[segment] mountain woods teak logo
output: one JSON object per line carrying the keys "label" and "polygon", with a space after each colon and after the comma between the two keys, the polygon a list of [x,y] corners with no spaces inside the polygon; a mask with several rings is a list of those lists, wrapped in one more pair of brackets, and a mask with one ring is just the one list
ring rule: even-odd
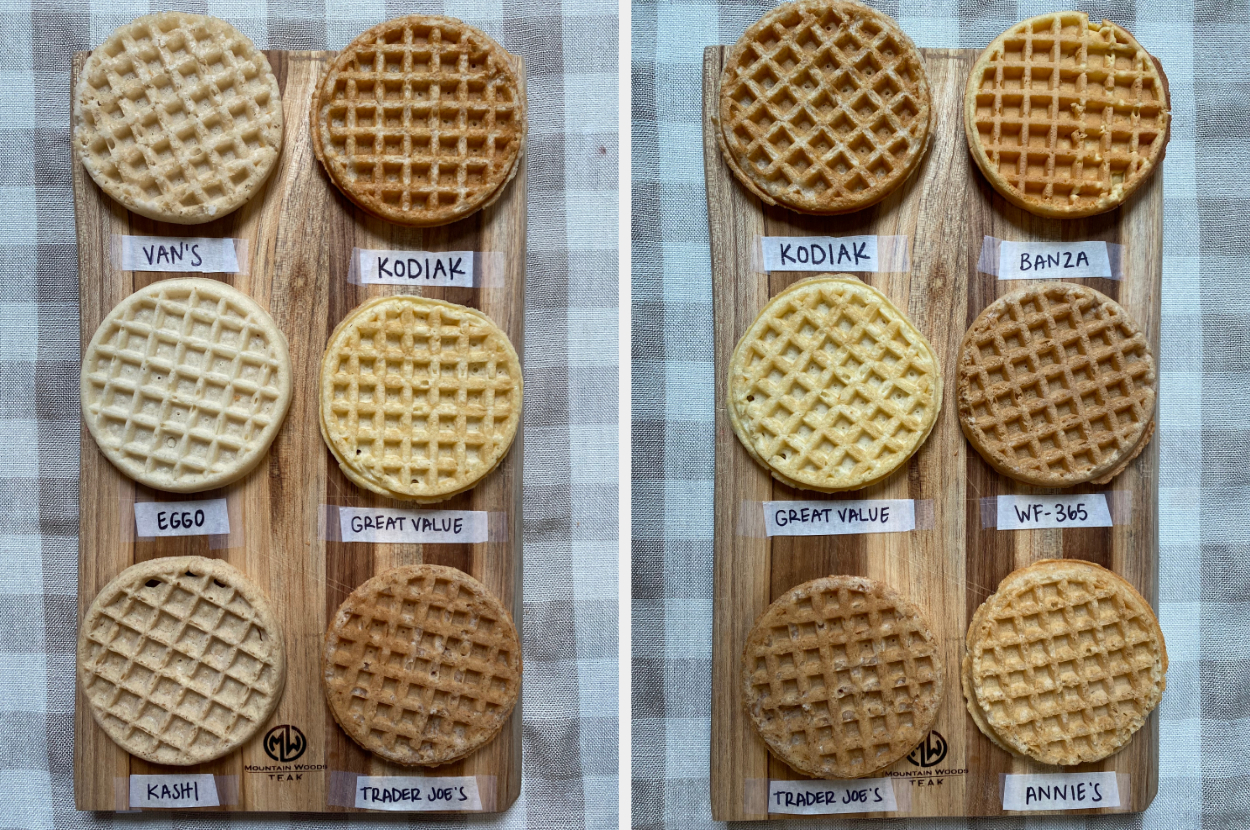
{"label": "mountain woods teak logo", "polygon": [[263,746],[266,753],[271,759],[283,763],[290,763],[300,758],[307,748],[307,741],[303,732],[293,725],[279,725],[270,730],[265,736]]}
{"label": "mountain woods teak logo", "polygon": [[930,768],[940,763],[946,758],[948,750],[948,744],[942,735],[934,729],[928,733],[923,741],[907,756],[907,760],[913,765],[923,768]]}

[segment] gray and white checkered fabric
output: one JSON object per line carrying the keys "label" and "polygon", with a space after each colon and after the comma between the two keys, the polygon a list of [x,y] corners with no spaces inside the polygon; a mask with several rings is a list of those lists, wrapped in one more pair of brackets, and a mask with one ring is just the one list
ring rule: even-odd
{"label": "gray and white checkered fabric", "polygon": [[[1171,84],[1174,126],[1164,165],[1165,220],[1160,432],[1162,454],[1160,614],[1171,662],[1162,709],[1159,795],[1147,813],[1099,820],[1042,818],[976,822],[976,827],[1048,827],[1241,828],[1250,826],[1250,778],[1245,759],[1250,740],[1250,599],[1250,576],[1244,557],[1250,535],[1250,271],[1250,222],[1246,221],[1250,184],[1250,58],[1244,44],[1250,13],[1246,3],[1102,0],[1073,6],[1126,26],[1162,61]],[[633,816],[637,828],[697,828],[711,826],[708,790],[712,583],[713,408],[712,305],[700,118],[700,67],[704,45],[734,43],[748,25],[777,3],[770,0],[633,4],[633,540]],[[982,48],[1012,22],[1068,5],[1052,2],[872,1],[897,20],[919,46]],[[929,827],[939,823],[906,819],[888,826]],[[852,826],[824,819],[791,826]],[[957,819],[942,827],[971,826]]]}
{"label": "gray and white checkered fabric", "polygon": [[[341,827],[345,821],[323,817],[112,816],[73,812],[72,780],[79,414],[77,280],[69,134],[71,54],[99,44],[113,28],[139,15],[171,7],[225,17],[266,49],[337,49],[374,23],[411,12],[447,13],[478,25],[527,61],[530,116],[526,396],[524,780],[521,800],[504,816],[445,822],[412,819],[414,827],[475,824],[536,828],[616,827],[617,777],[617,520],[617,60],[618,10],[615,0],[518,5],[497,0],[434,0],[404,3],[219,0],[158,5],[122,0],[56,4],[39,0],[0,0],[0,238],[0,503],[0,775],[0,828],[70,828],[136,824],[165,827]],[[394,826],[394,821],[356,816],[351,826]]]}

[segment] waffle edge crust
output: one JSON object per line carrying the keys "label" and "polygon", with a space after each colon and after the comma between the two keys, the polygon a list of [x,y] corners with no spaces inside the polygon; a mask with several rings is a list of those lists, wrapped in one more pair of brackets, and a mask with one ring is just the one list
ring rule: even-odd
{"label": "waffle edge crust", "polygon": [[1122,577],[1096,564],[1079,560],[1042,560],[1008,575],[976,612],[967,634],[967,650],[961,676],[966,705],[978,728],[998,747],[1045,764],[1068,766],[1099,761],[1123,749],[1158,704],[1165,690],[1168,659],[1163,634],[1150,604]]}
{"label": "waffle edge crust", "polygon": [[394,763],[413,766],[436,766],[462,759],[494,739],[504,727],[519,698],[522,670],[520,641],[509,612],[476,579],[451,567],[421,564],[398,567],[375,576],[356,589],[339,608],[326,631],[322,656],[323,680],[328,703],[335,720],[358,745]]}
{"label": "waffle edge crust", "polygon": [[738,180],[763,202],[813,214],[838,214],[861,210],[887,197],[917,168],[930,140],[931,96],[922,59],[912,42],[892,18],[863,4],[846,0],[800,0],[778,6],[749,27],[727,56],[720,82],[720,99],[715,131],[724,159]]}
{"label": "waffle edge crust", "polygon": [[[409,227],[431,227],[458,221],[496,202],[520,169],[526,141],[527,111],[525,83],[511,55],[486,33],[453,17],[411,15],[384,22],[360,34],[335,57],[314,94],[310,114],[313,151],[338,189],[359,208],[376,217]],[[442,62],[454,58],[454,67]]]}
{"label": "waffle edge crust", "polygon": [[973,65],[964,95],[965,131],[970,154],[991,185],[1013,205],[1037,215],[1058,218],[1077,218],[1105,212],[1120,206],[1147,180],[1163,157],[1170,136],[1171,112],[1167,78],[1158,60],[1145,51],[1127,30],[1109,21],[1093,24],[1085,12],[1065,11],[1041,15],[1015,24],[992,42]]}
{"label": "waffle edge crust", "polygon": [[277,81],[264,54],[248,38],[224,20],[180,11],[145,15],[116,29],[87,59],[75,88],[72,112],[74,150],[90,176],[105,193],[132,212],[154,220],[194,225],[217,219],[241,207],[261,189],[276,166],[283,139],[283,113]]}
{"label": "waffle edge crust", "polygon": [[820,578],[797,586],[772,603],[756,621],[744,647],[740,680],[746,712],[771,752],[795,770],[819,779],[865,778],[906,756],[925,736],[936,720],[944,689],[944,672],[940,652],[930,627],[918,608],[889,586],[864,577],[839,575]]}
{"label": "waffle edge crust", "polygon": [[78,636],[77,667],[79,686],[95,721],[117,744],[132,755],[157,764],[192,765],[222,757],[243,745],[266,723],[278,705],[286,681],[285,643],[280,629],[261,590],[227,562],[194,556],[159,558],[127,568],[104,587],[87,610]]}

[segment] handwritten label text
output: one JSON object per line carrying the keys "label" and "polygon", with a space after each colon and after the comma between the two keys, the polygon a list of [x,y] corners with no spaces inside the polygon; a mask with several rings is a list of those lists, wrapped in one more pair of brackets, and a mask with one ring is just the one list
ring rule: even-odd
{"label": "handwritten label text", "polygon": [[1080,495],[1046,496],[1018,495],[997,497],[997,527],[1001,530],[1077,527],[1109,527],[1113,525],[1106,497],[1102,494],[1080,494]]}
{"label": "handwritten label text", "polygon": [[1003,240],[999,245],[998,280],[1053,279],[1075,279],[1099,277],[1115,278],[1111,265],[1107,243],[1100,241],[1091,241],[1064,243],[1017,242]]}
{"label": "handwritten label text", "polygon": [[892,780],[888,778],[837,780],[769,780],[768,813],[778,813],[812,815],[896,811],[897,807]]}
{"label": "handwritten label text", "polygon": [[1038,774],[1008,774],[1004,776],[1003,809],[1013,811],[1090,809],[1120,806],[1116,773],[1112,771],[1101,772]]}
{"label": "handwritten label text", "polygon": [[482,511],[432,510],[406,510],[400,509],[339,507],[340,534],[343,542],[400,543],[476,543],[488,541],[488,514]]}
{"label": "handwritten label text", "polygon": [[220,806],[218,794],[214,778],[212,774],[178,774],[174,775],[133,775],[129,777],[130,808],[180,808]]}
{"label": "handwritten label text", "polygon": [[881,270],[878,255],[878,236],[856,236],[839,238],[823,237],[761,237],[764,271],[826,271],[832,269],[847,271],[874,272]]}
{"label": "handwritten label text", "polygon": [[229,534],[230,529],[226,498],[208,500],[163,502],[138,502],[134,504],[136,527],[136,536],[141,537],[170,536],[219,535]]}
{"label": "handwritten label text", "polygon": [[130,236],[120,236],[120,269],[128,271],[235,273],[240,271],[239,256],[236,250],[236,240],[229,238],[177,238]]}
{"label": "handwritten label text", "polygon": [[474,253],[470,251],[442,252],[424,252],[357,249],[354,253],[360,282],[366,284],[415,285],[459,287],[472,287],[474,283]]}
{"label": "handwritten label text", "polygon": [[915,530],[915,501],[908,499],[844,501],[774,501],[764,502],[766,534],[770,536],[806,536],[904,532]]}
{"label": "handwritten label text", "polygon": [[379,810],[402,811],[480,811],[482,807],[476,777],[445,777],[441,778],[411,777],[375,777],[361,776],[356,779],[355,807]]}

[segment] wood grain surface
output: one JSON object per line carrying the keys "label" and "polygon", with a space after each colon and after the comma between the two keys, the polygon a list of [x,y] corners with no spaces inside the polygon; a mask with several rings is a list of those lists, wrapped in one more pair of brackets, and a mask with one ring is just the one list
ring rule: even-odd
{"label": "wood grain surface", "polygon": [[[87,430],[82,429],[78,622],[101,587],[125,567],[151,558],[191,554],[229,560],[264,589],[282,625],[288,649],[288,680],[278,711],[242,749],[213,763],[185,768],[158,767],[127,755],[97,727],[79,691],[76,704],[75,793],[77,809],[112,810],[128,809],[127,775],[190,772],[215,774],[225,811],[352,811],[355,775],[477,776],[485,812],[504,811],[518,798],[521,785],[521,705],[497,738],[465,760],[429,770],[391,765],[360,749],[334,722],[321,691],[320,651],[326,622],[349,592],[377,572],[403,564],[427,562],[458,567],[482,581],[521,624],[523,436],[519,433],[506,459],[474,489],[438,505],[442,509],[490,511],[491,541],[473,545],[347,544],[326,529],[325,506],[416,507],[362,491],[343,476],[319,433],[317,393],[320,360],[331,329],[357,305],[375,296],[416,293],[481,309],[499,324],[522,354],[523,342],[526,223],[526,178],[524,164],[497,204],[453,225],[423,230],[396,226],[363,213],[337,191],[312,153],[309,134],[309,107],[314,87],[335,52],[266,52],[282,91],[285,135],[278,166],[262,192],[239,210],[206,225],[184,226],[160,223],[130,213],[102,193],[76,161],[73,176],[79,260],[80,328],[84,347],[110,309],[134,291],[159,280],[186,275],[116,271],[110,264],[110,238],[115,235],[230,237],[247,240],[250,273],[206,275],[235,286],[267,309],[288,339],[293,367],[293,400],[285,422],[267,456],[251,474],[227,488],[184,497],[151,490],[126,478],[101,454]],[[358,285],[346,281],[352,249],[499,252],[488,258],[485,286],[471,289]],[[226,497],[231,521],[231,536],[135,539],[133,502]],[[282,764],[265,754],[262,739],[267,730],[283,724],[296,726],[307,738],[307,749],[292,764]],[[75,54],[74,80],[89,53]]]}
{"label": "wood grain surface", "polygon": [[[999,475],[966,443],[958,424],[954,370],[961,338],[977,314],[997,297],[1023,286],[977,271],[984,236],[1010,240],[1103,240],[1124,245],[1123,280],[1078,280],[1118,300],[1144,329],[1158,362],[1162,249],[1162,171],[1157,172],[1122,208],[1093,218],[1063,221],[1036,217],[1009,204],[982,178],[967,150],[962,118],[963,88],[978,51],[921,49],[933,95],[932,143],[917,172],[886,200],[859,213],[819,218],[763,205],[737,182],[721,157],[711,120],[716,113],[725,46],[706,49],[703,68],[703,127],[713,280],[716,389],[714,605],[710,805],[717,821],[780,818],[766,813],[767,780],[803,778],[770,755],[743,709],[739,685],[741,650],[755,619],[772,601],[794,585],[831,573],[860,574],[884,581],[905,593],[925,611],[941,644],[945,670],[945,698],[934,729],[946,743],[946,758],[927,769],[903,759],[886,773],[895,779],[899,813],[860,815],[965,816],[1001,815],[1000,774],[1061,771],[1008,755],[990,744],[967,715],[958,675],[967,621],[1010,571],[1047,556],[1087,559],[1114,569],[1157,603],[1158,438],[1113,483],[1062,492],[1116,491],[1116,506],[1131,506],[1131,522],[1110,528],[1009,531],[982,528],[981,501],[998,495],[1061,492],[1023,485]],[[832,496],[785,487],[751,459],[732,431],[727,415],[727,371],[734,346],[769,298],[811,273],[758,273],[751,254],[757,236],[845,236],[862,234],[911,236],[911,271],[856,275],[883,292],[925,333],[937,352],[945,379],[943,407],[933,433],[903,471],[866,490]],[[927,499],[933,506],[933,526],[909,533],[849,536],[764,538],[759,501],[828,499]],[[1158,778],[1158,720],[1156,712],[1123,751],[1099,763],[1074,767],[1071,771],[1115,770],[1119,775],[1122,808],[1081,813],[1142,811],[1154,799]]]}

